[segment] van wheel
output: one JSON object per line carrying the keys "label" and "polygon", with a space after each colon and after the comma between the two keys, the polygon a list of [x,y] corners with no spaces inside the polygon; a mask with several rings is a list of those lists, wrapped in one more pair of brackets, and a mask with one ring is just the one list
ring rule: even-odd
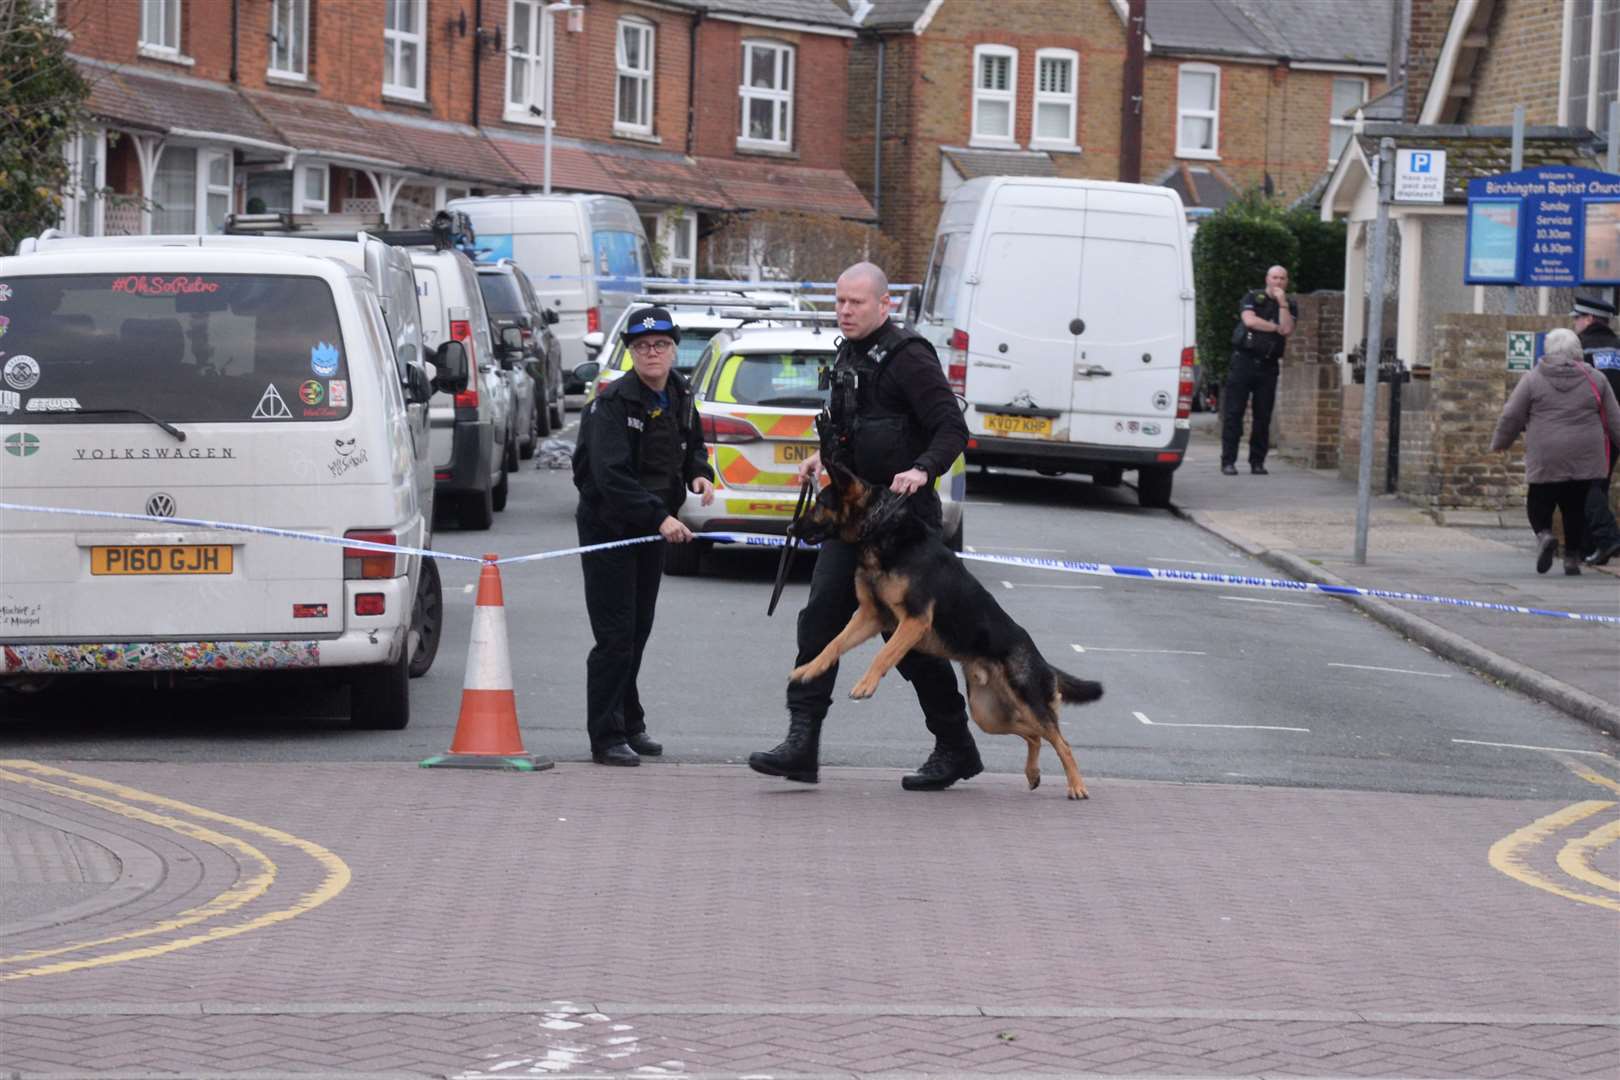
{"label": "van wheel", "polygon": [[499,479],[494,486],[491,493],[491,501],[492,509],[497,512],[504,511],[507,504],[509,492],[509,476],[507,471],[503,469]]}
{"label": "van wheel", "polygon": [[537,384],[535,391],[533,427],[533,437],[526,453],[521,455],[525,460],[532,458],[542,438],[550,435],[553,427],[547,396],[547,390],[543,385]]}
{"label": "van wheel", "polygon": [[[480,531],[489,529],[493,523],[494,506],[492,489],[487,488],[483,490],[463,495],[459,511],[459,518],[463,527],[470,530]],[[501,482],[505,484],[504,474]]]}
{"label": "van wheel", "polygon": [[953,532],[945,538],[945,545],[951,551],[960,554],[964,549],[964,539],[965,519],[959,519],[957,526]]}
{"label": "van wheel", "polygon": [[407,642],[396,662],[388,664],[357,669],[350,681],[351,705],[351,727],[360,730],[402,730],[409,723],[409,647]]}
{"label": "van wheel", "polygon": [[709,546],[709,542],[691,541],[683,544],[667,544],[664,556],[664,571],[672,576],[683,577],[698,576],[701,571],[701,564],[704,552]]}
{"label": "van wheel", "polygon": [[427,673],[434,661],[441,637],[443,608],[440,574],[432,557],[424,557],[419,577],[416,598],[412,613],[412,637],[415,644],[409,667],[409,676],[416,679]]}
{"label": "van wheel", "polygon": [[1169,508],[1170,504],[1174,473],[1171,469],[1159,467],[1138,469],[1138,477],[1137,490],[1139,505],[1146,508]]}

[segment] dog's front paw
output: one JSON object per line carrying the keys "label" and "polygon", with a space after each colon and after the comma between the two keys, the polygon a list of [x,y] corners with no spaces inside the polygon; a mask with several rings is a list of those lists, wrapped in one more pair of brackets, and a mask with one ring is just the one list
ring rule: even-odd
{"label": "dog's front paw", "polygon": [[850,698],[856,700],[862,700],[870,698],[875,694],[879,680],[871,676],[865,676],[854,685],[849,694]]}
{"label": "dog's front paw", "polygon": [[1073,800],[1081,800],[1088,799],[1089,796],[1083,784],[1070,786],[1067,795],[1068,799]]}

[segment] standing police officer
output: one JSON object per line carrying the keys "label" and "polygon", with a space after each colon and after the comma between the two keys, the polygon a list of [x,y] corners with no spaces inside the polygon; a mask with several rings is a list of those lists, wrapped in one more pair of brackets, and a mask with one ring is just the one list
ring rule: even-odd
{"label": "standing police officer", "polygon": [[[1582,346],[1585,362],[1603,374],[1620,398],[1620,338],[1612,328],[1611,321],[1616,315],[1616,306],[1600,298],[1576,297],[1572,309],[1573,325]],[[1604,565],[1620,553],[1620,528],[1609,504],[1611,476],[1620,448],[1609,446],[1609,470],[1602,478],[1593,481],[1585,505],[1586,542],[1590,552],[1584,561],[1589,565]]]}
{"label": "standing police officer", "polygon": [[1265,288],[1247,292],[1241,303],[1239,332],[1234,335],[1234,349],[1223,395],[1224,416],[1222,434],[1221,471],[1224,475],[1237,475],[1236,462],[1245,412],[1252,395],[1253,407],[1249,441],[1250,473],[1267,475],[1264,463],[1269,447],[1269,433],[1281,360],[1298,313],[1297,302],[1287,296],[1288,271],[1278,264],[1267,271]]}
{"label": "standing police officer", "polygon": [[[713,472],[708,464],[690,386],[673,367],[680,333],[664,307],[647,307],[631,313],[621,337],[632,356],[633,371],[602,389],[582,415],[573,464],[574,482],[581,495],[575,518],[581,545],[657,534],[669,543],[691,542],[694,534],[675,516],[690,489],[707,505],[713,500]],[[662,572],[663,544],[643,543],[582,555],[586,603],[595,643],[587,659],[587,724],[593,760],[602,765],[637,766],[641,756],[660,756],[663,747],[648,736],[636,680],[653,621]]]}
{"label": "standing police officer", "polygon": [[[937,534],[943,530],[941,505],[933,484],[965,449],[969,432],[932,346],[918,334],[890,322],[887,278],[879,267],[863,261],[847,269],[836,282],[836,312],[843,339],[834,362],[829,410],[821,418],[822,449],[799,467],[799,482],[816,477],[824,454],[866,481],[908,496],[907,508]],[[915,691],[936,746],[922,768],[902,778],[905,790],[939,790],[978,774],[984,768],[967,724],[965,704],[957,689],[954,670],[948,660],[912,651],[897,666]],[[813,572],[809,598],[797,621],[797,665],[814,659],[848,622],[857,607],[854,579],[858,548],[834,538],[823,542]],[[830,705],[838,665],[817,679],[788,685],[789,730],[786,739],[772,750],[751,754],[749,764],[757,772],[806,783],[818,782],[819,731]]]}

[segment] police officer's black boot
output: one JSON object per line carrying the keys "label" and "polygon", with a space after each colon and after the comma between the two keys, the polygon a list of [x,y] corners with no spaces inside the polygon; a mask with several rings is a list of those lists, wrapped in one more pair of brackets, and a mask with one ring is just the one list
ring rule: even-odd
{"label": "police officer's black boot", "polygon": [[961,780],[966,780],[983,772],[983,764],[972,736],[964,726],[958,735],[937,735],[935,748],[926,761],[916,772],[902,776],[902,787],[909,791],[931,791],[942,790]]}
{"label": "police officer's black boot", "polygon": [[779,745],[770,750],[751,754],[748,761],[749,766],[756,771],[768,775],[784,777],[788,780],[811,784],[819,782],[818,769],[819,736],[823,719],[802,714],[791,714],[788,735]]}

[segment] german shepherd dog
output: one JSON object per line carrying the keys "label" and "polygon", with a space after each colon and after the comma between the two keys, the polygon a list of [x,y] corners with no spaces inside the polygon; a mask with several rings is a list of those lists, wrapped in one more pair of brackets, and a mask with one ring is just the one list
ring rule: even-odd
{"label": "german shepherd dog", "polygon": [[882,677],[913,649],[959,662],[963,668],[971,717],[988,734],[1014,733],[1025,740],[1029,749],[1024,772],[1031,790],[1040,785],[1039,754],[1043,738],[1051,743],[1064,766],[1069,799],[1088,798],[1073,753],[1059,726],[1059,705],[1094,701],[1102,696],[1102,685],[1066,674],[1044,660],[1027,632],[1011,618],[954,554],[905,507],[905,497],[866,484],[836,463],[828,468],[830,482],[793,530],[800,539],[814,544],[833,535],[859,548],[855,585],[859,606],[847,625],[816,658],[790,672],[790,681],[806,681],[824,673],[840,656],[881,632],[890,636],[849,695],[856,700],[872,697]]}

